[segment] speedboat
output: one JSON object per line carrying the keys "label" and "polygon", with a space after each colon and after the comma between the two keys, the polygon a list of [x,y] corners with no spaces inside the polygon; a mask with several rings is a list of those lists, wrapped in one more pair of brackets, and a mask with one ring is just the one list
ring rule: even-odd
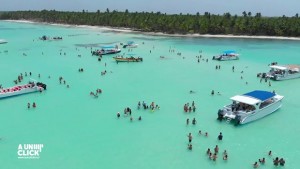
{"label": "speedboat", "polygon": [[6,40],[2,39],[0,39],[0,44],[3,44],[8,43]]}
{"label": "speedboat", "polygon": [[97,50],[92,52],[92,55],[96,55],[98,56],[110,54],[120,53],[121,52],[121,48],[120,50],[117,45],[115,46],[106,46],[102,47],[102,48],[101,50]]}
{"label": "speedboat", "polygon": [[264,91],[257,90],[241,95],[237,95],[230,98],[233,102],[232,104],[224,106],[222,109],[219,109],[218,114],[218,119],[221,120],[225,119],[228,123],[232,120],[233,120],[238,124],[243,124],[251,122],[257,120],[266,116],[274,112],[282,106],[282,99],[285,97],[275,93],[266,91]]}
{"label": "speedboat", "polygon": [[23,85],[19,85],[4,89],[0,89],[0,99],[13,96],[20,95],[28,93],[36,92],[40,92],[44,90],[46,90],[46,84],[44,84],[40,82],[34,83],[36,82],[30,82],[27,84]]}
{"label": "speedboat", "polygon": [[239,54],[237,54],[237,52],[233,50],[226,50],[228,51],[223,51],[223,53],[219,55],[215,56],[214,55],[212,59],[215,60],[223,61],[230,60],[238,60],[239,58]]}
{"label": "speedboat", "polygon": [[277,81],[290,79],[299,78],[300,76],[300,66],[298,65],[272,65],[270,66],[271,70],[267,73],[266,72],[266,77],[271,79],[273,80],[277,80]]}
{"label": "speedboat", "polygon": [[127,44],[123,45],[123,48],[134,48],[138,47],[138,44],[134,43],[134,41],[128,41]]}

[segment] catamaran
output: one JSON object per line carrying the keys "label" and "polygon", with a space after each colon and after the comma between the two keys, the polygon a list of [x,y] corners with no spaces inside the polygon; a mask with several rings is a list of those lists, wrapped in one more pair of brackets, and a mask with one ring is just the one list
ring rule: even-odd
{"label": "catamaran", "polygon": [[271,70],[266,74],[266,77],[277,81],[290,79],[299,78],[300,76],[300,66],[298,65],[272,65],[270,66]]}
{"label": "catamaran", "polygon": [[119,53],[121,52],[121,48],[120,50],[117,45],[115,46],[106,46],[102,47],[102,48],[101,50],[97,50],[92,52],[92,55],[98,55],[96,56],[111,54]]}
{"label": "catamaran", "polygon": [[237,52],[233,50],[229,50],[225,51],[221,54],[217,56],[213,56],[213,58],[211,59],[216,60],[222,61],[231,60],[238,60],[239,58],[239,54],[237,54]]}
{"label": "catamaran", "polygon": [[243,124],[251,122],[264,117],[274,112],[282,106],[282,99],[285,97],[275,93],[266,91],[264,91],[257,90],[241,95],[237,95],[230,98],[233,102],[232,104],[224,106],[223,109],[219,109],[218,114],[218,119],[220,120],[225,119],[229,123],[232,119],[233,120],[238,124]]}
{"label": "catamaran", "polygon": [[28,93],[37,92],[41,91],[46,90],[47,85],[40,82],[34,83],[36,82],[30,82],[27,84],[23,85],[19,85],[12,87],[4,89],[0,89],[0,99],[13,96],[20,95]]}

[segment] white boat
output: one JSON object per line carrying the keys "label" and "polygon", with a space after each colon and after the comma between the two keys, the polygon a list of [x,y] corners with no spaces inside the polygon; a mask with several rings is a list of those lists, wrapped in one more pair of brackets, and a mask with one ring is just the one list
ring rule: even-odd
{"label": "white boat", "polygon": [[238,60],[239,58],[239,54],[237,54],[237,52],[233,50],[226,50],[228,51],[224,51],[222,54],[215,56],[214,55],[212,59],[215,60],[223,61],[230,60]]}
{"label": "white boat", "polygon": [[2,39],[0,39],[0,44],[3,44],[8,43],[6,40]]}
{"label": "white boat", "polygon": [[298,78],[300,77],[300,66],[298,65],[287,65],[283,66],[277,65],[272,65],[270,66],[271,70],[266,74],[266,77],[271,79],[281,81],[279,80],[284,80]]}
{"label": "white boat", "polygon": [[133,42],[135,41],[128,41],[127,44],[123,45],[123,48],[137,48],[138,46],[139,45]]}
{"label": "white boat", "polygon": [[30,82],[30,83],[23,85],[19,85],[12,87],[4,89],[0,89],[0,99],[13,96],[20,95],[28,93],[37,92],[41,91],[46,90],[46,85],[42,83],[38,82],[39,83]]}
{"label": "white boat", "polygon": [[265,91],[256,90],[242,95],[236,95],[236,96],[230,98],[234,102],[231,104],[223,107],[223,109],[218,110],[218,119],[220,120],[225,119],[229,123],[232,119],[233,120],[238,124],[243,124],[251,122],[264,117],[274,112],[282,106],[282,99],[285,97],[271,92]]}

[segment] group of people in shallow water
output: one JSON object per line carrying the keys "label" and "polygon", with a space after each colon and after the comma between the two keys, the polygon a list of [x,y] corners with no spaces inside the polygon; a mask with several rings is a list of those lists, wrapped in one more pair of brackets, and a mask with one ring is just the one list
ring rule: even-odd
{"label": "group of people in shallow water", "polygon": [[101,94],[102,92],[102,90],[100,89],[96,89],[96,92],[91,91],[90,94],[90,96],[95,96],[93,97],[98,98],[98,94]]}
{"label": "group of people in shallow water", "polygon": [[[66,85],[66,81],[64,80],[62,76],[60,76],[59,79],[59,83],[62,84],[62,82],[65,86]],[[71,86],[67,85],[67,89],[68,88]],[[50,77],[50,76],[49,75],[49,77]]]}
{"label": "group of people in shallow water", "polygon": [[83,68],[79,68],[78,71],[79,72],[84,72],[84,69]]}
{"label": "group of people in shallow water", "polygon": [[[278,165],[283,166],[285,165],[285,160],[283,158],[275,157],[277,158],[273,159],[273,162],[274,166],[280,166]],[[262,159],[258,159],[258,163],[256,160],[255,163],[253,165],[254,168],[258,168],[259,167],[259,163],[263,165],[264,163],[265,165],[266,159],[263,157]],[[269,151],[268,154],[270,158],[272,155],[272,151]]]}
{"label": "group of people in shallow water", "polygon": [[[156,102],[150,102],[152,103],[148,106],[143,100],[142,104],[141,101],[139,101],[137,107],[138,110],[141,109],[142,106],[144,109],[145,110],[150,109],[153,113],[155,109],[159,110],[161,108],[156,104],[154,103]],[[124,110],[124,117],[126,117],[130,116],[130,121],[133,121],[134,119],[132,115],[132,111],[131,108],[127,107]],[[117,114],[117,118],[120,118],[121,115],[118,111]],[[139,122],[140,120],[141,122],[142,118],[140,115],[138,118]]]}
{"label": "group of people in shallow water", "polygon": [[[218,157],[219,149],[218,145],[216,145],[214,149],[214,151],[213,153],[209,147],[206,152],[206,153],[211,160],[216,161]],[[192,150],[193,148],[192,143],[193,137],[191,133],[190,133],[187,135],[188,139],[188,150]],[[224,150],[223,155],[223,160],[228,160],[228,154],[227,150]],[[219,136],[217,138],[220,142],[223,138],[222,132],[220,132]],[[202,135],[201,130],[199,130],[199,135]],[[205,134],[206,138],[208,135],[207,131]]]}
{"label": "group of people in shallow water", "polygon": [[[36,104],[37,103],[33,102],[32,107],[35,108],[36,108]],[[27,108],[30,109],[31,105],[28,101]]]}
{"label": "group of people in shallow water", "polygon": [[[124,109],[124,117],[126,117],[130,116],[130,121],[132,122],[134,119],[132,115],[132,111],[131,108],[127,107]],[[118,111],[117,114],[117,118],[119,119],[121,115]],[[141,115],[140,117],[139,115],[138,120],[141,121],[142,119]]]}
{"label": "group of people in shallow water", "polygon": [[[197,122],[195,118],[192,119],[192,124],[195,125],[196,125]],[[186,124],[189,125],[190,119],[189,121],[189,117],[188,119],[187,117]]]}
{"label": "group of people in shallow water", "polygon": [[149,109],[152,111],[156,110],[155,109],[159,110],[160,109],[159,105],[154,103],[155,102],[151,102],[150,106],[148,106],[143,100],[142,104],[139,100],[137,107],[138,111],[141,107],[142,106],[144,110]]}
{"label": "group of people in shallow water", "polygon": [[[22,82],[23,78],[23,73],[20,73],[20,75],[18,75],[17,80],[14,80],[14,83],[17,84]],[[25,72],[25,76],[27,76],[27,72]],[[31,76],[32,74],[30,71],[29,75]]]}
{"label": "group of people in shallow water", "polygon": [[[219,149],[218,145],[216,145],[215,149],[214,147],[214,152],[211,151],[209,147],[206,152],[206,153],[210,160],[216,161],[218,157]],[[227,150],[224,150],[223,155],[223,160],[226,160],[224,161],[228,160],[228,154]]]}
{"label": "group of people in shallow water", "polygon": [[184,104],[184,111],[185,113],[189,112],[193,112],[191,111],[195,112],[196,110],[195,102],[193,101],[190,107],[189,104],[189,103]]}

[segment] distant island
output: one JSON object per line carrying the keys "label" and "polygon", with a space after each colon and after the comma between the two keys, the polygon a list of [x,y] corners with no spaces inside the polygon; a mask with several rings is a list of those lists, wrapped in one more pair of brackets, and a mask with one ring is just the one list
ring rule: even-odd
{"label": "distant island", "polygon": [[230,34],[235,35],[262,36],[275,36],[296,37],[300,37],[300,19],[296,13],[294,17],[288,17],[284,16],[280,17],[264,17],[259,13],[253,14],[250,12],[243,12],[241,16],[233,15],[229,13],[225,13],[222,15],[217,15],[206,12],[202,15],[198,13],[194,15],[188,14],[169,14],[158,12],[130,12],[127,10],[123,12],[107,10],[105,11],[89,12],[84,10],[81,12],[67,12],[51,10],[33,11],[18,11],[0,12],[0,20],[29,20],[39,22],[78,25],[105,26],[121,28],[128,28],[139,31],[148,32],[160,32],[168,34],[197,34],[226,35]]}

